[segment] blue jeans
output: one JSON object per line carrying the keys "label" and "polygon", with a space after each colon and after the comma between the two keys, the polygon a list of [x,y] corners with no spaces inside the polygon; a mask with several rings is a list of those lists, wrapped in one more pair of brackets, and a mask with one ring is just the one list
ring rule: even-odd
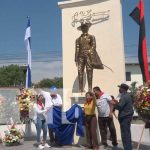
{"label": "blue jeans", "polygon": [[46,143],[47,135],[47,125],[46,120],[42,120],[39,118],[37,118],[37,123],[35,124],[37,132],[37,143],[41,144],[40,143],[40,142],[41,128],[43,131],[43,139],[44,143]]}
{"label": "blue jeans", "polygon": [[130,127],[131,127],[132,116],[127,116],[123,118],[119,118],[120,127],[121,131],[121,135],[123,144],[124,150],[132,150],[132,146],[131,133]]}

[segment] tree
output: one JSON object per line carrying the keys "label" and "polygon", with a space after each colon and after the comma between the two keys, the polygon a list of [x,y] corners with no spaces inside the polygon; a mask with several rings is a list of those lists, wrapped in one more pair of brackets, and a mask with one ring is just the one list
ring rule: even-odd
{"label": "tree", "polygon": [[20,66],[11,64],[11,65],[8,66],[4,66],[0,68],[0,86],[3,87],[11,87],[9,86],[13,87],[11,86],[17,87],[15,86],[25,85],[25,74]]}
{"label": "tree", "polygon": [[40,88],[48,88],[54,85],[58,88],[62,88],[63,86],[63,81],[62,77],[56,77],[52,79],[47,79],[49,78],[44,79],[39,82],[35,84],[35,87]]}
{"label": "tree", "polygon": [[132,97],[133,101],[134,101],[136,97],[136,93],[138,89],[137,86],[137,82],[135,81],[133,82],[132,82],[129,89],[131,97]]}

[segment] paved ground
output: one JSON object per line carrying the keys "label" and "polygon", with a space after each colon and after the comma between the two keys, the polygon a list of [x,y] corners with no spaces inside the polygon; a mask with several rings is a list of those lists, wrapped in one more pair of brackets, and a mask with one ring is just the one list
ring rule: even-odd
{"label": "paved ground", "polygon": [[[1,143],[0,146],[0,150],[36,150],[38,149],[35,145],[36,142],[34,141],[23,141],[25,142],[21,145],[17,146],[13,146],[9,147],[7,145],[7,147],[2,145]],[[86,148],[83,146],[65,146],[61,147],[56,147],[46,148],[43,150],[49,150],[47,149],[55,150],[59,150],[57,149],[64,150],[71,150],[69,149],[76,150],[83,150]],[[140,150],[150,150],[150,143],[148,144],[141,144],[140,146]],[[115,149],[113,148],[112,147],[109,141],[109,150],[123,150],[123,148],[121,142],[119,142],[118,148]],[[134,150],[136,150],[137,146],[137,145],[138,144],[133,142],[133,146]],[[100,147],[99,150],[102,150]]]}

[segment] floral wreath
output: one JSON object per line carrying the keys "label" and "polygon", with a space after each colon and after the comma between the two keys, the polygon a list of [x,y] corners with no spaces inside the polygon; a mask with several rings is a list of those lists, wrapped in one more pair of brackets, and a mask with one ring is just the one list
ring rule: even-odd
{"label": "floral wreath", "polygon": [[3,138],[2,139],[2,143],[7,146],[19,145],[20,144],[24,141],[24,135],[23,130],[17,129],[17,126],[12,120],[11,125],[6,126],[8,127],[8,130],[4,131],[5,134]]}
{"label": "floral wreath", "polygon": [[142,120],[146,122],[150,122],[150,81],[147,82],[147,83],[141,86],[137,87],[136,86],[136,82],[134,82],[131,84],[132,88],[130,88],[131,94],[132,98],[133,96],[134,103],[134,107],[136,111],[137,111],[139,115],[142,119]]}
{"label": "floral wreath", "polygon": [[19,105],[20,113],[20,120],[25,123],[26,122],[30,121],[29,114],[30,110],[31,111],[36,98],[36,94],[33,89],[29,89],[21,88],[20,90],[20,94],[16,96],[16,99]]}

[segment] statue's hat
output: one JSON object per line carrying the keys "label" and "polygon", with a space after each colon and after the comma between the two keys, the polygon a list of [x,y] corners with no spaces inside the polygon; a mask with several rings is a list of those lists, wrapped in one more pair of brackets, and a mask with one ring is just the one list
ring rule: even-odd
{"label": "statue's hat", "polygon": [[86,27],[90,28],[92,24],[93,23],[87,22],[81,22],[81,25],[78,27],[76,28],[79,30],[81,30],[81,28]]}

